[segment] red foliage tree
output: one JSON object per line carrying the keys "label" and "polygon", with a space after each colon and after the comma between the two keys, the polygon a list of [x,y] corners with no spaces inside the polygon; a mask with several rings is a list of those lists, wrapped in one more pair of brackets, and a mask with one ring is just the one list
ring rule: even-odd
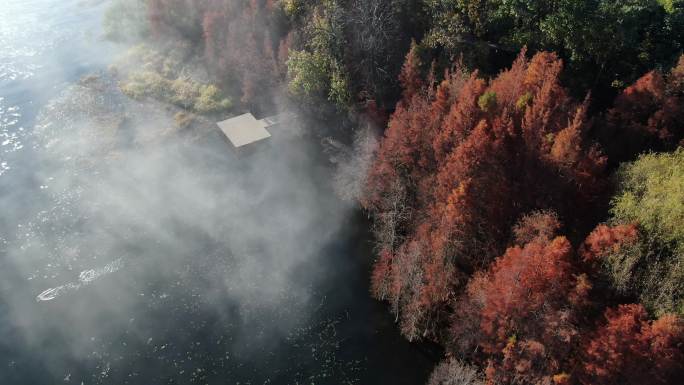
{"label": "red foliage tree", "polygon": [[579,343],[580,312],[588,302],[588,293],[591,286],[585,276],[580,274],[573,265],[574,253],[569,241],[563,237],[552,239],[539,237],[522,247],[516,246],[508,249],[504,255],[496,260],[486,272],[477,274],[468,285],[467,294],[453,320],[452,331],[455,340],[472,338],[463,334],[472,332],[475,321],[480,330],[476,343],[490,359],[487,372],[489,381],[498,384],[521,383],[550,383],[554,376],[564,373],[572,373],[573,367],[571,360],[573,350]]}
{"label": "red foliage tree", "polygon": [[682,56],[677,65],[668,75],[664,75],[658,71],[652,71],[645,75],[623,91],[616,99],[613,108],[608,111],[601,131],[602,141],[612,161],[631,160],[641,153],[650,150],[657,151],[672,150],[684,140],[684,66],[684,56]]}
{"label": "red foliage tree", "polygon": [[150,29],[151,33],[154,38],[158,38],[162,32],[163,14],[162,16],[163,6],[162,0],[149,0],[147,3],[147,18],[150,25]]}
{"label": "red foliage tree", "polygon": [[220,12],[212,10],[206,12],[203,19],[203,34],[205,45],[206,58],[210,66],[216,66],[219,59],[220,42],[225,38],[219,35],[219,24],[224,20],[224,15]]}
{"label": "red foliage tree", "polygon": [[523,245],[535,241],[543,241],[552,239],[561,227],[558,217],[554,212],[546,211],[537,211],[530,214],[524,215],[513,228],[513,232],[516,244]]}
{"label": "red foliage tree", "polygon": [[[153,31],[157,36],[162,32],[166,35],[177,36],[194,41],[199,38],[203,38],[207,63],[214,76],[224,82],[226,86],[234,88],[238,85],[242,91],[241,101],[257,109],[272,103],[268,90],[272,88],[278,79],[284,76],[283,64],[287,54],[287,37],[278,35],[271,17],[275,9],[272,1],[241,1],[207,0],[200,2],[184,0],[150,0],[148,4],[148,14]],[[275,49],[280,48],[277,57]]]}
{"label": "red foliage tree", "polygon": [[445,302],[447,298],[443,297],[445,292],[444,288],[449,286],[453,278],[453,268],[440,259],[423,254],[423,248],[416,242],[404,243],[393,255],[387,250],[382,251],[379,258],[374,267],[371,279],[371,293],[376,297],[390,302],[392,310],[400,324],[403,334],[412,340],[421,336],[427,330],[433,330],[440,319],[435,311],[434,307]]}
{"label": "red foliage tree", "polygon": [[423,86],[423,83],[420,72],[420,59],[418,53],[418,47],[414,40],[412,41],[410,49],[407,55],[399,76],[399,80],[404,90],[403,94],[404,100],[411,100],[414,95],[422,90]]}
{"label": "red foliage tree", "polygon": [[614,309],[607,309],[605,313],[605,324],[599,327],[585,346],[586,354],[582,384],[629,385],[678,384],[684,377],[684,322],[674,315],[665,315],[655,321],[649,321],[645,309],[640,305],[622,305]]}
{"label": "red foliage tree", "polygon": [[372,273],[371,282],[371,292],[377,299],[388,300],[395,296],[391,289],[392,285],[392,264],[393,255],[387,250],[383,250],[380,254],[379,258],[376,262]]}
{"label": "red foliage tree", "polygon": [[588,236],[580,248],[579,253],[585,262],[593,263],[599,258],[609,253],[618,251],[621,246],[635,243],[638,239],[638,229],[635,224],[625,225],[619,225],[611,227],[603,224],[596,227]]}
{"label": "red foliage tree", "polygon": [[486,85],[485,81],[477,77],[477,71],[466,77],[458,70],[454,75],[446,80],[448,87],[442,87],[450,90],[450,98],[451,106],[445,104],[442,100],[438,100],[439,109],[448,111],[441,128],[433,140],[433,149],[439,162],[443,162],[448,154],[452,151],[454,146],[464,140],[481,117],[481,111],[477,104],[477,97],[485,92]]}
{"label": "red foliage tree", "polygon": [[[529,63],[521,56],[510,69],[494,79],[486,90],[475,80],[468,81],[462,90],[471,94],[460,94],[443,125],[448,134],[436,141],[435,148],[448,149],[453,146],[450,153],[438,167],[433,195],[432,216],[443,215],[443,220],[435,226],[435,231],[444,233],[446,251],[470,265],[482,266],[487,264],[487,258],[479,263],[473,259],[500,253],[508,238],[509,230],[514,220],[522,214],[536,208],[550,207],[565,215],[570,206],[557,205],[551,207],[551,202],[572,202],[572,210],[587,209],[599,195],[601,184],[599,180],[605,161],[592,146],[586,144],[582,136],[588,125],[585,115],[586,104],[576,105],[565,93],[558,81],[561,63],[553,54],[537,54]],[[494,100],[485,112],[481,105],[482,98],[488,95]]]}
{"label": "red foliage tree", "polygon": [[[414,297],[421,305],[409,304],[411,309],[421,309],[422,319],[436,320],[434,327],[447,318],[443,313],[449,311],[448,300],[464,286],[467,276],[488,266],[492,259],[503,252],[510,238],[510,228],[522,214],[538,209],[552,209],[567,218],[580,218],[590,223],[604,187],[600,180],[606,161],[584,135],[590,124],[586,116],[587,103],[577,103],[569,97],[558,81],[562,64],[554,54],[541,52],[528,61],[522,53],[512,66],[489,83],[477,77],[477,72],[467,76],[458,66],[436,87],[419,79],[415,47],[408,56],[401,79],[405,87],[404,97],[391,117],[375,163],[369,174],[364,203],[378,218],[404,218],[392,221],[393,229],[380,232],[394,234],[391,244],[381,244],[382,249],[397,250],[404,244],[415,242],[424,257],[417,260],[423,273],[418,290],[431,293]],[[402,193],[401,209],[408,215],[390,215],[397,208],[397,191]],[[446,281],[437,271],[449,271]],[[576,228],[577,222],[570,222],[571,228]]]}

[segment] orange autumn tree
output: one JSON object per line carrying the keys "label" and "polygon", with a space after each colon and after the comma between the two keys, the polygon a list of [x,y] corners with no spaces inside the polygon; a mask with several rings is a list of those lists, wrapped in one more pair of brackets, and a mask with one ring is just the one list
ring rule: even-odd
{"label": "orange autumn tree", "polygon": [[684,324],[676,315],[665,315],[652,322],[641,305],[625,305],[606,310],[604,318],[596,320],[603,301],[602,292],[594,290],[588,275],[596,272],[594,265],[602,255],[630,245],[637,237],[636,226],[628,225],[609,227],[601,224],[589,235],[576,252],[567,238],[555,236],[561,226],[556,216],[549,212],[537,212],[523,217],[514,228],[516,246],[511,247],[486,270],[476,273],[470,280],[465,291],[455,302],[447,347],[452,355],[468,358],[486,368],[485,372],[488,384],[667,384],[682,376],[682,359],[684,352]]}
{"label": "orange autumn tree", "polygon": [[619,251],[623,246],[633,244],[637,241],[639,236],[638,232],[638,228],[636,224],[610,226],[603,224],[599,224],[588,236],[583,243],[579,251],[581,256],[585,262],[593,263],[600,262],[600,259],[605,255]]}
{"label": "orange autumn tree", "polygon": [[496,384],[530,384],[553,383],[554,378],[570,380],[573,375],[575,350],[580,342],[581,330],[585,322],[582,315],[590,303],[588,295],[591,288],[588,278],[578,268],[573,247],[565,237],[553,237],[558,224],[553,215],[548,213],[539,213],[523,219],[517,229],[528,243],[510,248],[485,271],[476,274],[470,281],[463,297],[458,301],[451,328],[452,340],[450,347],[460,354],[467,356],[479,351],[473,358],[485,364],[488,383]]}
{"label": "orange autumn tree", "polygon": [[146,5],[152,36],[159,38],[164,37],[173,45],[184,40],[201,49],[203,43],[204,55],[209,73],[223,87],[239,94],[241,100],[246,106],[254,109],[267,108],[273,103],[271,92],[284,77],[289,42],[286,29],[278,25],[277,8],[273,0],[247,0],[243,1],[223,0],[148,0]]}
{"label": "orange autumn tree", "polygon": [[[278,36],[277,29],[271,19],[274,12],[274,2],[255,0],[240,2],[220,0],[208,0],[201,8],[203,12],[202,27],[207,65],[216,78],[227,79],[240,85],[241,89],[241,101],[251,107],[258,108],[270,103],[268,91],[276,85],[283,75],[284,63],[287,55],[286,40],[285,36]],[[285,53],[278,53],[282,49]]]}
{"label": "orange autumn tree", "polygon": [[[409,53],[401,79],[406,91],[390,120],[375,163],[369,175],[364,204],[374,214],[381,258],[376,267],[372,284],[374,295],[391,302],[404,331],[409,338],[430,335],[436,337],[453,311],[450,304],[472,274],[488,266],[492,260],[503,252],[510,238],[510,228],[522,214],[539,209],[552,209],[564,218],[580,218],[587,223],[568,222],[575,229],[591,223],[596,205],[601,202],[603,186],[600,181],[605,163],[597,148],[584,137],[591,124],[586,115],[587,104],[573,100],[559,82],[562,64],[555,54],[543,52],[528,60],[523,52],[509,69],[490,81],[482,80],[476,72],[469,74],[456,64],[437,85],[432,74],[425,80],[419,78],[420,66],[415,49]],[[414,264],[410,281],[396,271],[404,271],[407,260]]]}
{"label": "orange autumn tree", "polygon": [[632,160],[639,154],[650,150],[655,151],[670,151],[680,145],[684,144],[684,54],[677,64],[668,74],[664,74],[657,70],[649,72],[623,91],[615,100],[613,108],[608,111],[600,131],[601,139],[612,161]]}
{"label": "orange autumn tree", "polygon": [[680,383],[684,375],[684,323],[674,315],[665,315],[654,321],[649,321],[644,306],[632,304],[605,310],[605,323],[595,331],[584,347],[585,355],[584,371],[582,384],[627,385],[648,385]]}

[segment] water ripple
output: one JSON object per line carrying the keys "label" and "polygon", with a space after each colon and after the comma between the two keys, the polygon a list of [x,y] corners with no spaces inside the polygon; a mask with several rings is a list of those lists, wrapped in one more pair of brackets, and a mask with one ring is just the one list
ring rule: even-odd
{"label": "water ripple", "polygon": [[21,113],[19,106],[5,106],[5,98],[0,97],[0,177],[10,168],[6,154],[20,150],[24,147],[22,139],[25,134],[25,130],[20,124]]}

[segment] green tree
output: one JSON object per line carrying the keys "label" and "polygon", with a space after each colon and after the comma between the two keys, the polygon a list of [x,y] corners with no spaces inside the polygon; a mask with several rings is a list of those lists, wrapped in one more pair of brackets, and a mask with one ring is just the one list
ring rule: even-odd
{"label": "green tree", "polygon": [[[354,103],[364,104],[370,101],[382,107],[393,106],[401,93],[397,79],[401,70],[402,60],[408,49],[411,39],[422,34],[423,7],[419,0],[320,0],[306,3],[298,0],[281,2],[285,14],[290,15],[296,37],[295,44],[296,57],[289,62],[290,90],[298,97],[307,97],[303,100],[318,104],[323,97],[342,110],[354,108]],[[317,72],[310,74],[302,73],[309,69]],[[302,87],[308,84],[317,87]]]}
{"label": "green tree", "polygon": [[636,245],[613,249],[606,257],[605,261],[615,282],[637,295],[648,309],[659,315],[668,312],[684,313],[684,203],[684,148],[680,148],[672,153],[642,155],[637,161],[623,165],[618,172],[619,191],[612,202],[611,214],[613,224],[636,223],[640,228],[639,240]]}
{"label": "green tree", "polygon": [[287,64],[288,68],[289,85],[289,89],[293,96],[297,97],[301,97],[309,99],[323,96],[328,91],[330,86],[329,71],[329,63],[325,56],[318,52],[299,51],[291,50]]}
{"label": "green tree", "polygon": [[343,20],[344,12],[336,0],[327,0],[313,10],[310,24],[304,33],[304,39],[303,50],[290,50],[289,57],[287,64],[288,69],[289,89],[293,95],[310,104],[314,104],[321,100],[327,99],[340,107],[347,107],[349,102],[347,77],[340,62],[343,56],[345,41],[343,29]]}
{"label": "green tree", "polygon": [[432,21],[432,28],[426,40],[427,45],[444,48],[449,55],[463,55],[467,64],[475,66],[489,72],[497,72],[502,65],[507,65],[507,57],[519,51],[525,45],[533,52],[540,50],[555,50],[567,62],[569,71],[567,78],[576,90],[591,88],[607,91],[611,87],[620,87],[631,83],[644,73],[654,68],[671,65],[680,53],[684,39],[684,0],[592,0],[521,0],[515,1],[493,0],[428,0],[427,5]]}

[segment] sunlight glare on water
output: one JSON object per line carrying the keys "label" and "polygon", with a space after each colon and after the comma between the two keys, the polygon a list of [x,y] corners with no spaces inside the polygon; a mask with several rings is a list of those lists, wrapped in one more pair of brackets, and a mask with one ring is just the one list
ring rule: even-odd
{"label": "sunlight glare on water", "polygon": [[54,0],[3,0],[0,6],[0,177],[11,169],[19,154],[10,154],[24,149],[37,107],[67,82],[72,81],[80,72],[104,62],[106,55],[93,53],[101,43],[97,33],[101,19],[101,9],[108,1]]}

